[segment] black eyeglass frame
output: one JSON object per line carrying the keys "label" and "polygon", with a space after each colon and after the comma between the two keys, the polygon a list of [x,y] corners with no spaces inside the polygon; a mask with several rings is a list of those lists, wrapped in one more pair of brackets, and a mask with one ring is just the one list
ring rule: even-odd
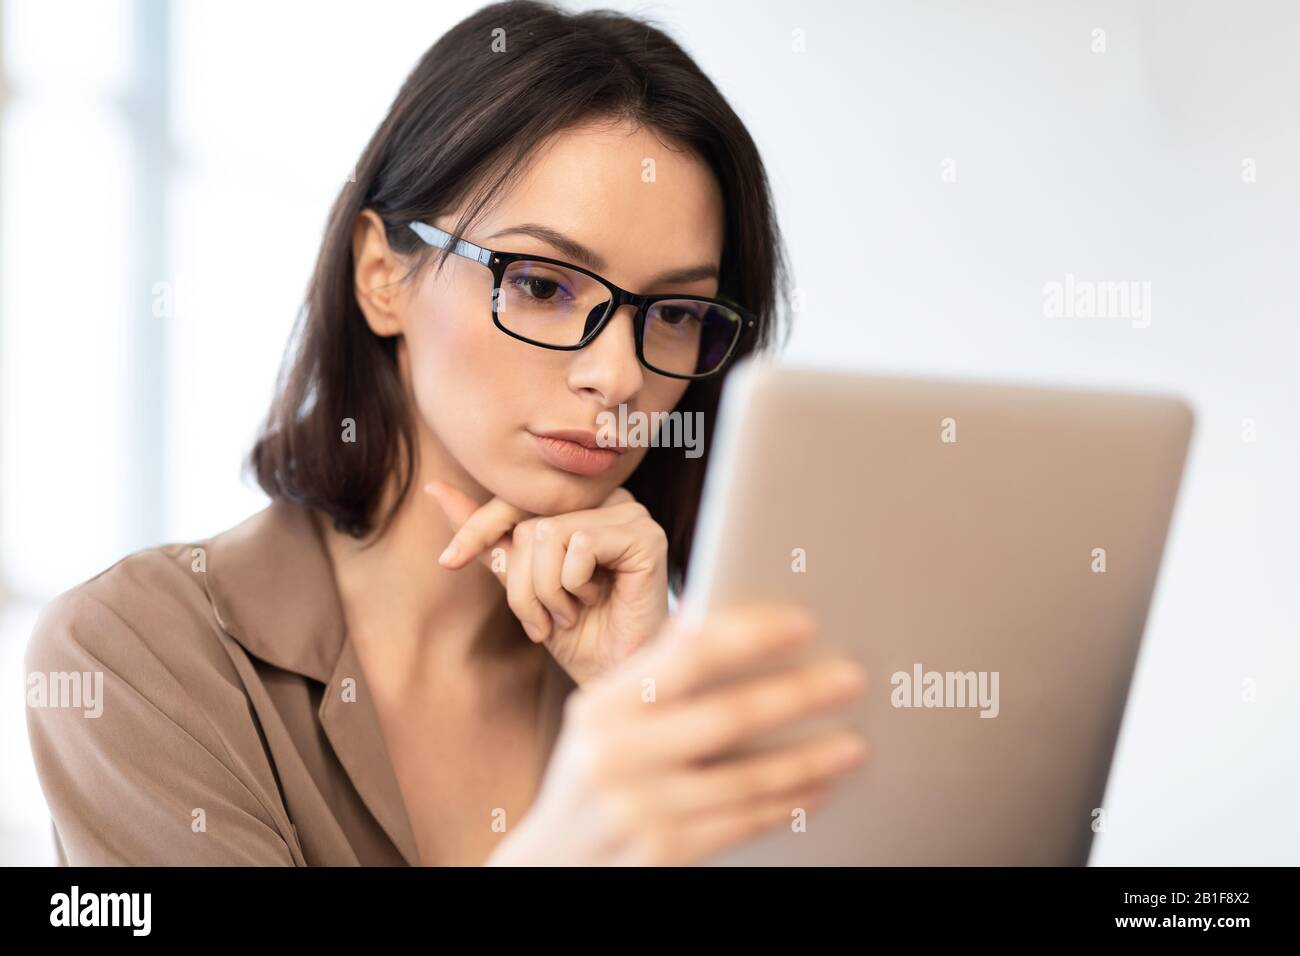
{"label": "black eyeglass frame", "polygon": [[[422,221],[413,221],[407,225],[428,245],[441,249],[449,248],[452,253],[487,266],[493,274],[492,316],[494,325],[507,335],[532,345],[553,350],[572,351],[584,348],[596,338],[622,306],[631,304],[636,310],[633,320],[637,358],[642,365],[658,374],[677,379],[696,380],[709,378],[719,373],[727,366],[745,332],[757,327],[757,316],[736,303],[723,298],[712,298],[687,294],[663,294],[643,295],[624,290],[598,274],[571,263],[537,254],[508,252],[486,248],[455,237],[450,233]],[[499,319],[497,304],[505,272],[510,264],[522,260],[536,261],[562,267],[585,275],[603,285],[610,293],[610,300],[602,317],[576,345],[558,345],[537,341],[510,330]],[[658,301],[683,300],[713,304],[736,313],[741,319],[728,349],[715,368],[707,372],[688,374],[669,372],[655,366],[646,359],[643,346],[646,310]]]}

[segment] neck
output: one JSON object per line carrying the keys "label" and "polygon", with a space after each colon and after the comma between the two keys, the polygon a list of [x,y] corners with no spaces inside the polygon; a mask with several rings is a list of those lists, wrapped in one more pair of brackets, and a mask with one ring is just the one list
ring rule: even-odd
{"label": "neck", "polygon": [[[486,501],[486,493],[455,463],[422,447],[421,465],[386,529],[359,540],[335,530],[326,519],[317,516],[329,552],[350,638],[370,657],[396,674],[419,675],[425,663],[484,663],[527,647],[527,640],[507,604],[505,590],[490,569],[477,561],[457,570],[447,570],[436,560],[454,533],[437,502],[420,490],[434,477],[451,482]],[[375,514],[384,516],[398,489],[389,488]]]}

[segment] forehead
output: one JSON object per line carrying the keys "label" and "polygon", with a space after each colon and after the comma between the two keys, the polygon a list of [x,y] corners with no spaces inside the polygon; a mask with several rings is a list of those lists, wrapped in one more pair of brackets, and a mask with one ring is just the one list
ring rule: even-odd
{"label": "forehead", "polygon": [[[483,219],[480,232],[485,235],[518,223],[535,223],[557,230],[599,254],[606,262],[608,279],[635,289],[641,280],[677,268],[720,262],[724,229],[723,196],[712,172],[703,160],[649,128],[623,123],[580,126],[557,133],[538,147],[518,181]],[[536,240],[513,236],[497,241],[500,248],[539,251]]]}

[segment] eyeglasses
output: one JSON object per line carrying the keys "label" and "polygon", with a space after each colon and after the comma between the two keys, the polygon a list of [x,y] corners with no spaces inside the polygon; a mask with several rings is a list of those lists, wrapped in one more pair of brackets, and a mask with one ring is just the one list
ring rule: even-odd
{"label": "eyeglasses", "polygon": [[586,269],[548,257],[486,249],[422,221],[407,224],[425,243],[490,267],[493,276],[492,315],[495,326],[514,338],[548,349],[577,350],[590,344],[624,304],[636,307],[634,321],[637,357],[644,366],[661,375],[683,379],[699,379],[718,373],[731,357],[743,333],[757,324],[755,315],[725,299],[676,294],[642,295],[629,292]]}

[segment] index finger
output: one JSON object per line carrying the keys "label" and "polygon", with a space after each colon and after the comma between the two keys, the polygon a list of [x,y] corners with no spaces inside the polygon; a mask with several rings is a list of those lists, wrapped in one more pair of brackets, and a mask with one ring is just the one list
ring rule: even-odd
{"label": "index finger", "polygon": [[790,604],[746,604],[714,611],[696,626],[677,618],[671,623],[667,634],[627,661],[626,676],[635,683],[639,696],[644,679],[654,679],[659,699],[689,696],[806,645],[812,638],[816,625],[812,612],[802,606]]}
{"label": "index finger", "polygon": [[474,502],[457,489],[443,483],[441,497],[450,507],[443,507],[453,525],[454,535],[438,561],[444,566],[453,569],[462,567],[509,534],[519,522],[529,517],[529,513],[496,496],[471,512]]}

